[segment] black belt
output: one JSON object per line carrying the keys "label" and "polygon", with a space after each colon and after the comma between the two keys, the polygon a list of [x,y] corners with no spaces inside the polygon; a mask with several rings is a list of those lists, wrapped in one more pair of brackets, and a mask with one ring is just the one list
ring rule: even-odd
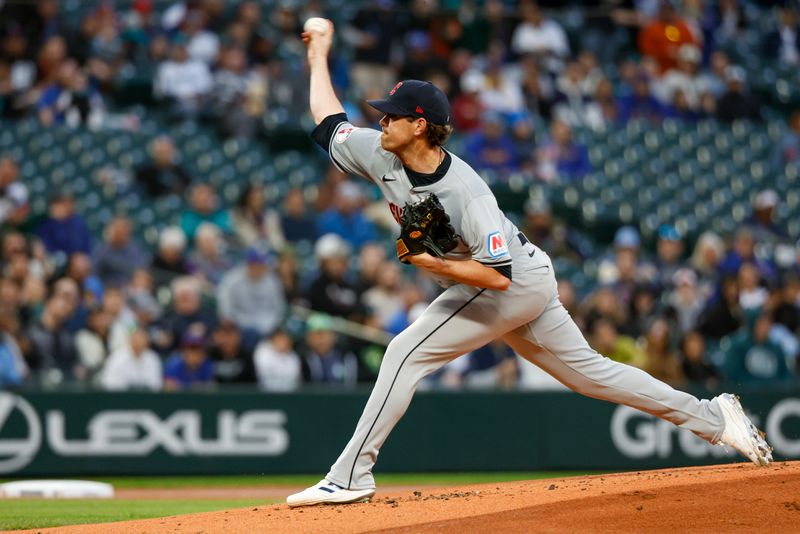
{"label": "black belt", "polygon": [[[517,235],[517,236],[521,244],[521,246],[524,246],[530,242],[525,235],[521,232],[520,231]],[[530,258],[531,257],[535,254],[536,248],[534,248],[534,251],[530,254]]]}

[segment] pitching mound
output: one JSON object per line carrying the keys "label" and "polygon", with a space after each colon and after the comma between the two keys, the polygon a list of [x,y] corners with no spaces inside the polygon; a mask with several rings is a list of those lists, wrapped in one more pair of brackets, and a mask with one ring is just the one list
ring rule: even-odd
{"label": "pitching mound", "polygon": [[749,464],[739,464],[557,479],[379,493],[372,503],[290,509],[284,504],[119,523],[46,529],[45,532],[84,533],[131,533],[218,532],[233,533],[272,532],[454,532],[568,532],[580,531],[603,532],[746,532],[761,531],[782,532],[795,531],[800,523],[800,462],[777,463],[769,468],[757,468]]}

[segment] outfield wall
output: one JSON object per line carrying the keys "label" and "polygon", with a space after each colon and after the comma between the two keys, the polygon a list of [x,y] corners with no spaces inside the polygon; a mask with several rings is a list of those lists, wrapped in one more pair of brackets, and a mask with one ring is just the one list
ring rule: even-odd
{"label": "outfield wall", "polygon": [[[368,392],[280,394],[222,392],[161,394],[103,393],[6,393],[0,393],[0,473],[4,476],[76,476],[126,474],[201,474],[324,473],[346,443],[366,399]],[[460,471],[590,469],[637,469],[717,463],[738,459],[734,453],[710,446],[692,434],[637,411],[569,393],[490,393],[419,393],[382,451],[376,471]],[[800,389],[742,392],[745,403],[755,420],[767,431],[777,459],[800,459]]]}

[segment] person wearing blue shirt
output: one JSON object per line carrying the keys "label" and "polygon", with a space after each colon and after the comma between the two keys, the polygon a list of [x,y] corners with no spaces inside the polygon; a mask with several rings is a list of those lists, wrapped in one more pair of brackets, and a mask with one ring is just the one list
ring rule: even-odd
{"label": "person wearing blue shirt", "polygon": [[180,350],[168,358],[164,365],[164,386],[166,390],[180,390],[207,387],[214,384],[214,367],[207,354],[206,339],[206,331],[204,325],[198,323],[189,326],[182,336]]}
{"label": "person wearing blue shirt", "polygon": [[343,238],[357,251],[366,243],[377,240],[378,235],[374,223],[367,218],[363,212],[363,195],[359,186],[352,181],[345,181],[337,186],[334,207],[322,213],[317,220],[317,231],[318,235],[333,233]]}
{"label": "person wearing blue shirt", "polygon": [[91,235],[88,227],[83,217],[75,213],[75,205],[73,196],[69,193],[63,191],[55,194],[51,199],[48,208],[48,216],[35,228],[35,233],[42,241],[48,252],[53,253],[62,253],[67,257],[77,252],[82,252],[87,254],[91,253]]}

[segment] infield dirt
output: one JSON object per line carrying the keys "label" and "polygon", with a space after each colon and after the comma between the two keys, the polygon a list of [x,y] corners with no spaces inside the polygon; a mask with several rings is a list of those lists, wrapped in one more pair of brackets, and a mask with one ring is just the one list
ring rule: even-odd
{"label": "infield dirt", "polygon": [[[745,463],[728,465],[491,484],[381,491],[370,503],[290,509],[285,505],[268,505],[249,508],[135,521],[34,530],[26,532],[107,534],[120,533],[245,533],[268,532],[288,533],[427,532],[445,533],[488,532],[800,532],[800,462],[784,462],[763,469]],[[276,495],[292,493],[293,489],[276,488]]]}

